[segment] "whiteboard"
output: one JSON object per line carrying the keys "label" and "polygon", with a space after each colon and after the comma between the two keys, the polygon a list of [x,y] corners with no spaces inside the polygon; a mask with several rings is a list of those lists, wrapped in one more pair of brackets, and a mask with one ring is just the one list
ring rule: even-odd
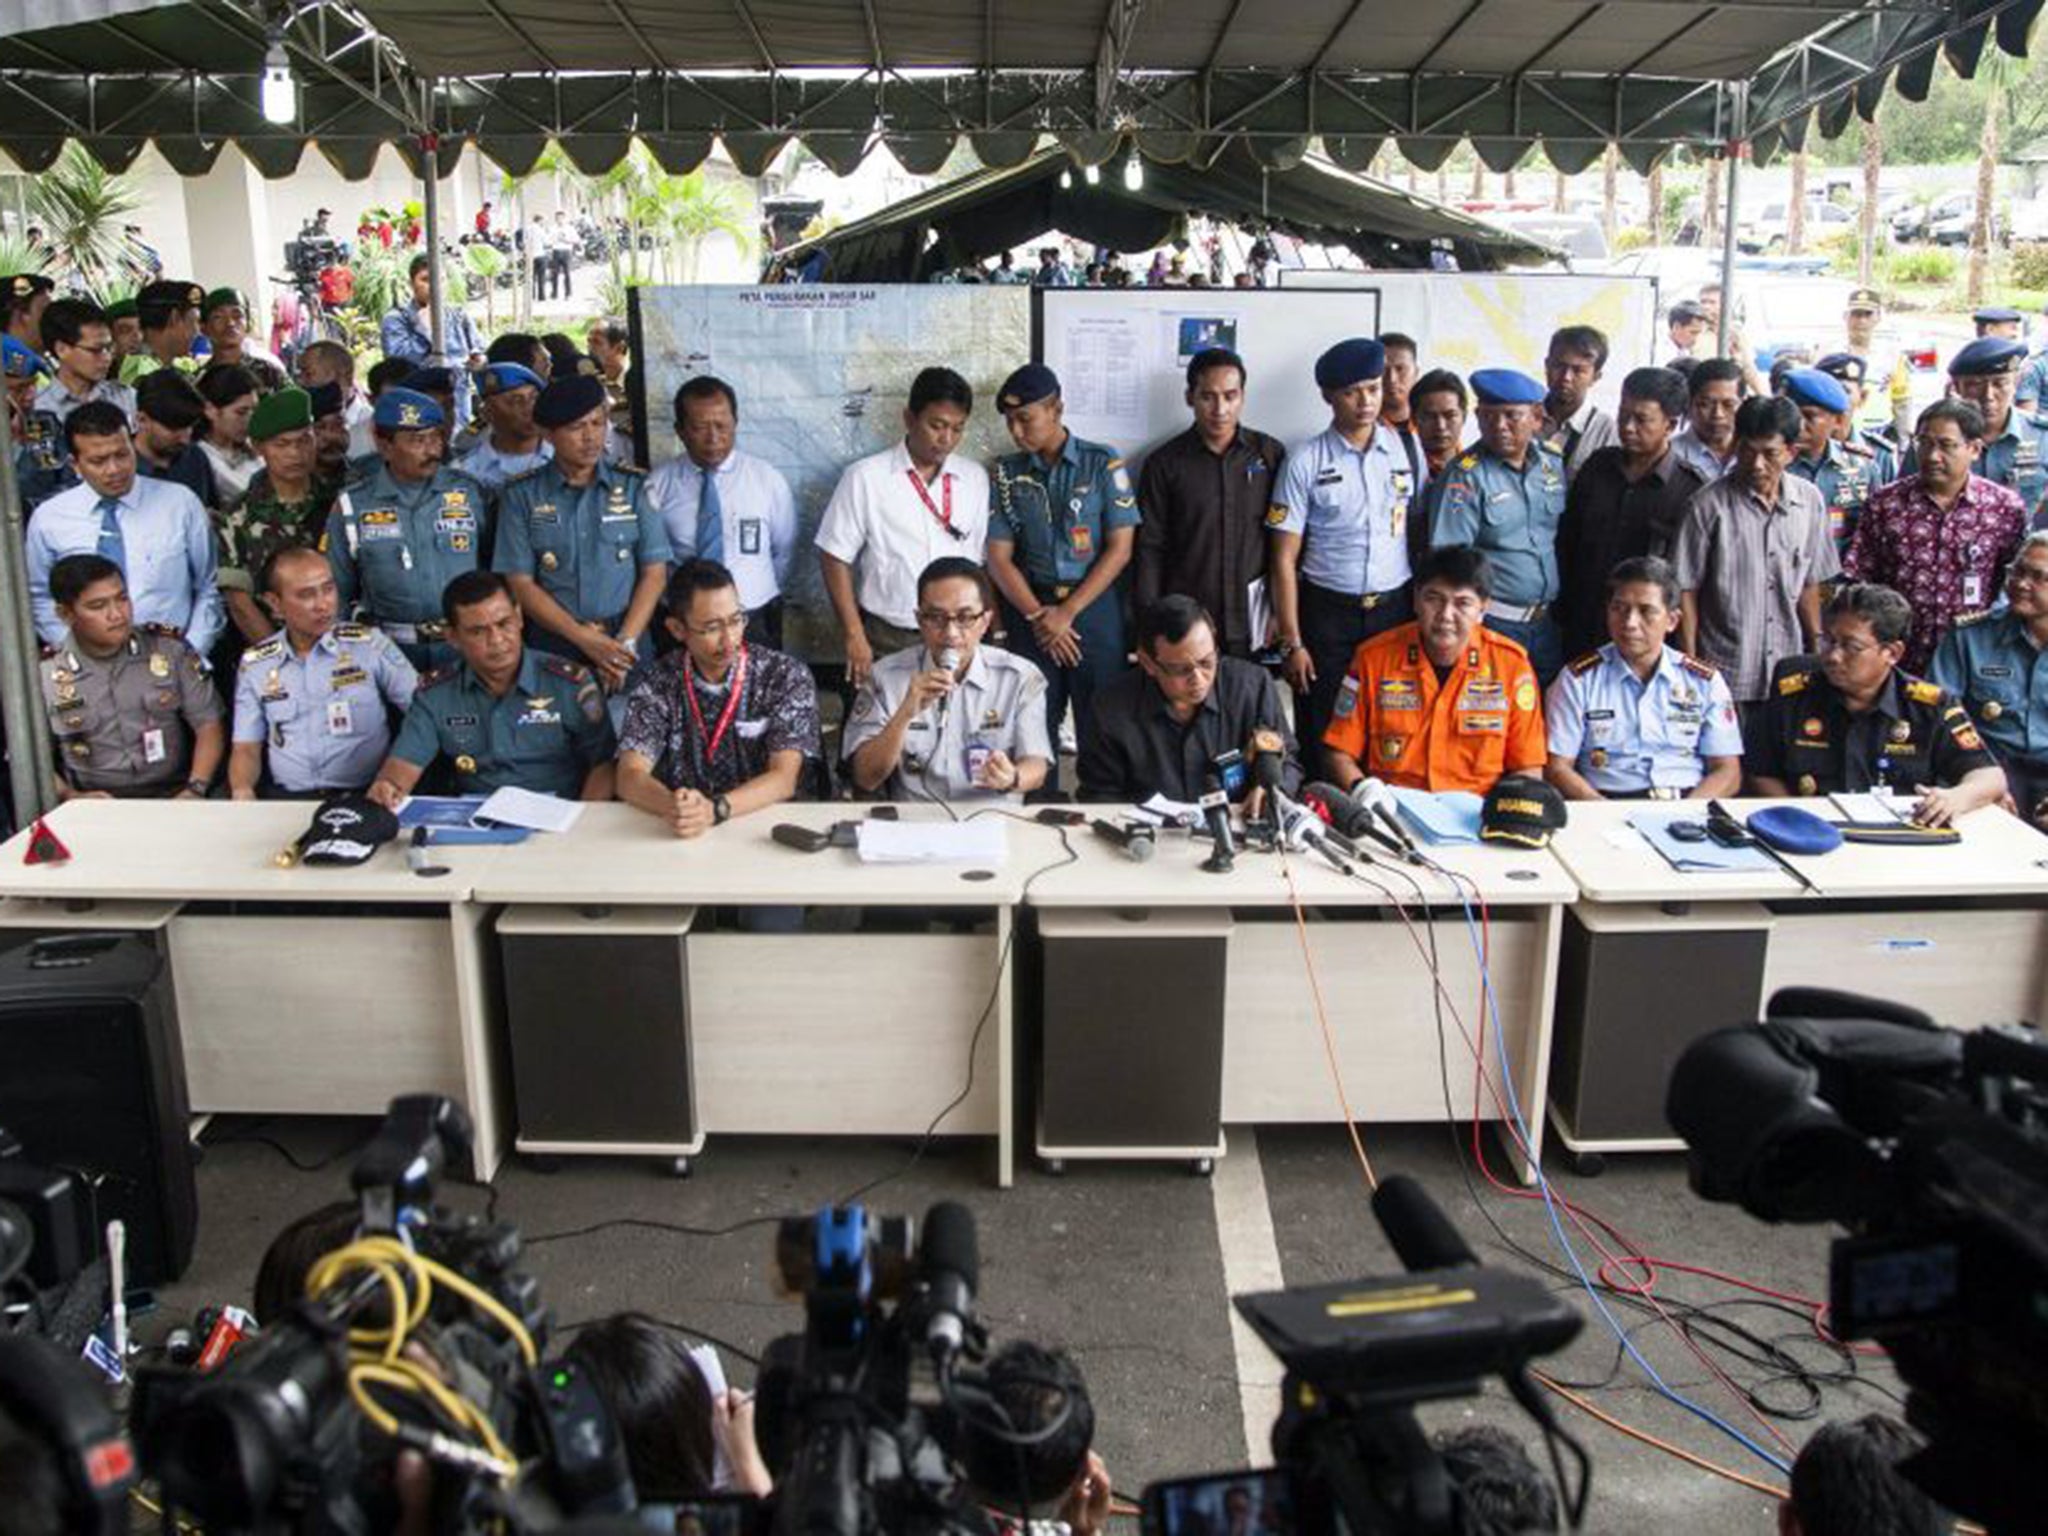
{"label": "whiteboard", "polygon": [[1592,397],[1612,412],[1628,370],[1659,361],[1658,290],[1651,278],[1555,273],[1446,273],[1391,271],[1286,272],[1281,290],[1033,289],[1034,354],[1061,376],[1068,426],[1081,436],[1110,444],[1136,464],[1152,448],[1189,427],[1182,348],[1197,337],[1188,324],[1212,319],[1227,327],[1248,367],[1245,423],[1292,443],[1325,429],[1329,412],[1313,380],[1314,360],[1344,337],[1400,332],[1418,340],[1422,370],[1446,366],[1464,377],[1478,367],[1514,367],[1540,378],[1549,335],[1564,324],[1593,324],[1610,338],[1610,359]]}

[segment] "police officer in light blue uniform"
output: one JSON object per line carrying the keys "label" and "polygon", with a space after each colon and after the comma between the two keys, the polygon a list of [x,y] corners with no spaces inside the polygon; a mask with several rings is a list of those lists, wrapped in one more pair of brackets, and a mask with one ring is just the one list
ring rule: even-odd
{"label": "police officer in light blue uniform", "polygon": [[403,387],[386,390],[375,403],[373,426],[382,464],[341,496],[327,518],[326,547],[344,612],[353,609],[399,644],[407,660],[422,672],[453,659],[441,610],[441,595],[452,578],[479,567],[489,534],[487,493],[474,479],[443,464],[445,413],[433,399]]}
{"label": "police officer in light blue uniform", "polygon": [[499,505],[499,536],[492,568],[507,576],[527,619],[528,643],[553,654],[588,660],[614,690],[622,685],[649,627],[664,587],[671,550],[661,515],[644,496],[645,474],[607,461],[604,455],[609,406],[600,380],[578,373],[551,381],[536,402],[534,419],[551,442],[552,460],[507,484]]}
{"label": "police officer in light blue uniform", "polygon": [[1551,611],[1561,589],[1555,542],[1567,495],[1563,457],[1538,439],[1545,385],[1528,375],[1509,369],[1480,369],[1470,375],[1481,441],[1445,468],[1432,531],[1433,546],[1470,545],[1485,551],[1493,567],[1493,594],[1487,602],[1486,626],[1522,644],[1545,686],[1564,663],[1561,634]]}
{"label": "police officer in light blue uniform", "polygon": [[[1788,467],[1789,472],[1816,485],[1828,513],[1831,531],[1838,553],[1845,551],[1871,491],[1876,487],[1869,456],[1853,454],[1837,434],[1854,409],[1854,397],[1838,378],[1817,368],[1793,368],[1783,376],[1782,393],[1801,409],[1803,424],[1802,446]],[[1804,449],[1817,436],[1821,445],[1817,457]]]}
{"label": "police officer in light blue uniform", "polygon": [[[2017,492],[2030,519],[2038,513],[2044,491],[2048,491],[2048,417],[2015,408],[2019,367],[2027,349],[2021,340],[1985,335],[1963,347],[1950,363],[1951,393],[1975,403],[1985,415],[1987,431],[1984,450],[1972,473]],[[1916,456],[1909,451],[1901,468],[1902,475],[1916,473]]]}
{"label": "police officer in light blue uniform", "polygon": [[1413,617],[1411,579],[1414,559],[1425,549],[1427,468],[1411,462],[1396,431],[1379,423],[1385,367],[1385,348],[1374,338],[1353,338],[1338,342],[1317,358],[1315,381],[1331,411],[1331,424],[1315,438],[1289,445],[1266,517],[1270,550],[1268,564],[1286,676],[1297,692],[1297,734],[1304,743],[1320,743],[1357,645]]}
{"label": "police officer in light blue uniform", "polygon": [[2036,531],[2020,543],[2006,575],[2007,605],[1959,618],[1939,643],[1929,666],[1929,679],[1961,700],[2003,769],[2021,814],[2038,821],[2048,794],[2048,665],[2043,665],[2043,648],[2048,646],[2048,532]]}
{"label": "police officer in light blue uniform", "polygon": [[1002,599],[1008,648],[1036,664],[1046,679],[1047,732],[1057,742],[1061,722],[1071,701],[1082,753],[1093,738],[1092,701],[1095,689],[1128,668],[1120,589],[1141,520],[1131,480],[1115,449],[1075,437],[1064,425],[1059,379],[1050,368],[1032,363],[1014,371],[998,390],[997,404],[1020,451],[999,457],[993,468],[986,560]]}
{"label": "police officer in light blue uniform", "polygon": [[61,419],[55,413],[36,406],[36,380],[53,372],[41,355],[10,335],[0,345],[4,350],[4,369],[12,415],[16,475],[24,511],[30,510],[49,497],[78,483],[70,462]]}

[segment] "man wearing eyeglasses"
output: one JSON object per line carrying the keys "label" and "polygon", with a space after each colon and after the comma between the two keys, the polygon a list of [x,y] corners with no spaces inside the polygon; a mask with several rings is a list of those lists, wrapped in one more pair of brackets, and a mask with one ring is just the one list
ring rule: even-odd
{"label": "man wearing eyeglasses", "polygon": [[1912,473],[1872,494],[1841,563],[1848,579],[1879,583],[1899,591],[1912,606],[1913,624],[1902,661],[1909,671],[1925,672],[1939,643],[1960,616],[1989,608],[1997,596],[2001,576],[2026,532],[2026,512],[2017,494],[1978,475],[1986,424],[1977,407],[1965,400],[1945,399],[1926,408],[1917,422]]}
{"label": "man wearing eyeglasses", "polygon": [[[1979,476],[2015,492],[2028,515],[2037,512],[2048,489],[2048,417],[2015,408],[2020,368],[2027,351],[2024,341],[1984,335],[1960,349],[1949,364],[1951,394],[1976,406],[1983,416],[1982,453],[1975,470]],[[1909,451],[1900,473],[1911,476],[1917,467],[1917,451]]]}
{"label": "man wearing eyeglasses", "polygon": [[1037,665],[1009,651],[981,645],[991,621],[995,601],[986,571],[969,559],[950,555],[930,562],[918,578],[916,616],[922,644],[878,659],[859,691],[843,733],[853,783],[864,793],[883,789],[896,800],[1016,800],[1044,784],[1053,759],[1045,706],[1046,681]]}
{"label": "man wearing eyeglasses", "polygon": [[36,394],[36,408],[56,416],[61,423],[79,406],[103,399],[119,406],[132,424],[135,417],[135,392],[109,377],[114,365],[114,345],[108,316],[97,305],[75,298],[53,301],[43,312],[41,326],[44,352],[56,366],[55,378]]}
{"label": "man wearing eyeglasses", "polygon": [[[1271,732],[1283,743],[1282,790],[1297,793],[1302,776],[1295,741],[1286,724],[1276,686],[1262,667],[1221,653],[1215,619],[1197,600],[1184,595],[1168,595],[1140,611],[1136,628],[1137,670],[1113,681],[1097,695],[1095,738],[1078,760],[1079,794],[1082,800],[1140,804],[1156,795],[1187,804],[1198,801],[1220,758],[1245,751],[1256,733]],[[1257,791],[1244,782],[1233,784],[1225,774],[1225,787],[1236,799]]]}
{"label": "man wearing eyeglasses", "polygon": [[2005,575],[2006,608],[1959,619],[1935,649],[1929,680],[1961,699],[2006,774],[2009,790],[2022,814],[2040,824],[2048,813],[2048,668],[2039,664],[2044,646],[2048,646],[2048,531],[2030,533],[2020,545]]}
{"label": "man wearing eyeglasses", "polygon": [[1818,669],[1798,657],[1781,666],[1746,761],[1753,793],[1765,796],[1809,796],[1884,789],[1918,796],[1912,818],[1924,826],[1944,826],[1968,812],[1996,802],[2006,793],[2006,781],[1959,700],[1935,683],[1909,675],[1899,667],[1911,627],[1911,607],[1898,592],[1872,583],[1852,583],[1835,592],[1824,611]]}
{"label": "man wearing eyeglasses", "polygon": [[695,838],[728,820],[799,796],[805,765],[821,756],[818,699],[809,669],[792,655],[747,642],[748,614],[741,606],[733,573],[719,562],[695,557],[681,562],[666,584],[663,624],[680,648],[638,669],[627,692],[618,763],[618,797],[660,818],[678,838]]}

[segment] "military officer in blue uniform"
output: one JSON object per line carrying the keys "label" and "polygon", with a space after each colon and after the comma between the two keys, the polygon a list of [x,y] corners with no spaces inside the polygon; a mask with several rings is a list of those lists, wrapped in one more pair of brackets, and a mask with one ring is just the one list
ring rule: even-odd
{"label": "military officer in blue uniform", "polygon": [[1329,427],[1311,439],[1289,445],[1266,517],[1269,545],[1268,571],[1284,674],[1296,693],[1296,729],[1300,741],[1319,746],[1358,645],[1413,618],[1411,571],[1428,544],[1423,498],[1429,477],[1426,464],[1411,464],[1398,433],[1378,420],[1384,398],[1385,349],[1375,338],[1349,338],[1330,347],[1315,362],[1315,382],[1331,412]]}
{"label": "military officer in blue uniform", "polygon": [[1848,390],[1852,402],[1849,417],[1838,430],[1837,437],[1853,456],[1863,456],[1869,459],[1869,484],[1873,489],[1889,483],[1899,476],[1899,457],[1891,426],[1858,428],[1854,423],[1861,415],[1869,394],[1867,359],[1855,353],[1839,352],[1824,355],[1812,366],[1836,379]]}
{"label": "military officer in blue uniform", "polygon": [[1569,663],[1546,692],[1544,713],[1549,759],[1545,775],[1567,799],[1701,799],[1734,794],[1740,788],[1742,741],[1732,694],[1717,670],[1668,644],[1679,622],[1679,593],[1675,569],[1661,557],[1641,556],[1620,561],[1607,580],[1607,644]]}
{"label": "military officer in blue uniform", "polygon": [[420,671],[446,663],[456,654],[447,642],[441,595],[453,577],[481,567],[489,532],[487,494],[475,480],[443,464],[445,414],[432,399],[401,387],[386,390],[377,400],[372,420],[381,466],[345,491],[329,514],[325,544],[343,609],[382,629]]}
{"label": "military officer in blue uniform", "polygon": [[1071,701],[1082,753],[1093,738],[1092,699],[1096,688],[1127,669],[1127,651],[1118,583],[1133,554],[1140,517],[1130,477],[1115,449],[1075,437],[1064,425],[1059,380],[1050,368],[1034,363],[1017,369],[1001,386],[996,400],[1019,451],[996,459],[985,558],[1002,600],[1008,648],[1036,664],[1046,677],[1047,732],[1054,742]]}
{"label": "military officer in blue uniform", "polygon": [[1962,700],[2005,775],[2020,813],[2040,824],[2048,813],[2048,667],[2041,664],[2043,647],[2048,645],[2048,532],[2034,532],[2020,543],[2006,574],[2007,605],[1958,619],[1936,648],[1929,670],[1930,680]]}
{"label": "military officer in blue uniform", "polygon": [[1821,494],[1838,554],[1846,549],[1866,501],[1876,484],[1869,455],[1851,453],[1840,435],[1853,410],[1853,395],[1837,378],[1817,368],[1793,368],[1783,376],[1781,392],[1799,408],[1803,429],[1787,471],[1815,485]]}
{"label": "military officer in blue uniform", "polygon": [[36,407],[38,380],[52,371],[40,354],[9,335],[1,341],[15,455],[15,469],[24,512],[60,491],[78,483],[66,446],[62,422],[56,413]]}
{"label": "military officer in blue uniform", "polygon": [[453,579],[444,594],[444,620],[459,659],[454,665],[422,676],[390,752],[367,794],[394,811],[438,758],[447,760],[457,794],[484,794],[510,786],[567,799],[610,800],[613,796],[617,740],[598,681],[589,669],[567,659],[528,649],[522,641],[522,616],[503,575],[472,570]]}
{"label": "military officer in blue uniform", "polygon": [[526,617],[529,643],[549,653],[588,661],[608,690],[619,690],[635,663],[665,586],[671,550],[661,514],[644,496],[645,474],[604,460],[609,408],[601,380],[579,373],[551,380],[537,400],[533,416],[552,446],[552,460],[508,482],[502,494],[494,569],[506,576]]}
{"label": "military officer in blue uniform", "polygon": [[333,793],[359,793],[370,781],[392,741],[388,711],[409,708],[418,676],[394,643],[374,627],[338,620],[339,602],[332,572],[320,552],[289,544],[270,554],[256,574],[266,605],[282,629],[242,652],[235,687],[228,779],[233,799],[256,799],[263,784],[267,758],[270,794],[280,798],[320,798]]}
{"label": "military officer in blue uniform", "polygon": [[1562,456],[1539,440],[1544,385],[1528,375],[1509,369],[1480,369],[1470,375],[1481,441],[1446,467],[1439,490],[1431,535],[1433,547],[1468,545],[1486,552],[1493,570],[1493,595],[1487,600],[1486,626],[1522,644],[1545,687],[1563,666],[1562,637],[1551,611],[1561,589],[1555,542],[1567,495]]}
{"label": "military officer in blue uniform", "polygon": [[[1986,417],[1985,448],[1973,473],[2017,492],[2030,519],[2038,515],[2044,491],[2048,491],[2048,417],[2015,408],[2019,369],[2027,351],[2023,341],[1986,335],[1964,346],[1950,362],[1951,393],[1975,403]],[[1902,474],[1913,474],[1918,466],[1910,450],[1901,468]]]}

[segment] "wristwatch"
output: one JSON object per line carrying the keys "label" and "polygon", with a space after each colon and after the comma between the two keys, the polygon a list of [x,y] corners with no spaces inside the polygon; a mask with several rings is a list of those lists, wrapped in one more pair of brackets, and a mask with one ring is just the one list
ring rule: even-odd
{"label": "wristwatch", "polygon": [[728,797],[721,793],[712,797],[712,805],[714,821],[714,825],[722,825],[730,819],[732,812]]}

